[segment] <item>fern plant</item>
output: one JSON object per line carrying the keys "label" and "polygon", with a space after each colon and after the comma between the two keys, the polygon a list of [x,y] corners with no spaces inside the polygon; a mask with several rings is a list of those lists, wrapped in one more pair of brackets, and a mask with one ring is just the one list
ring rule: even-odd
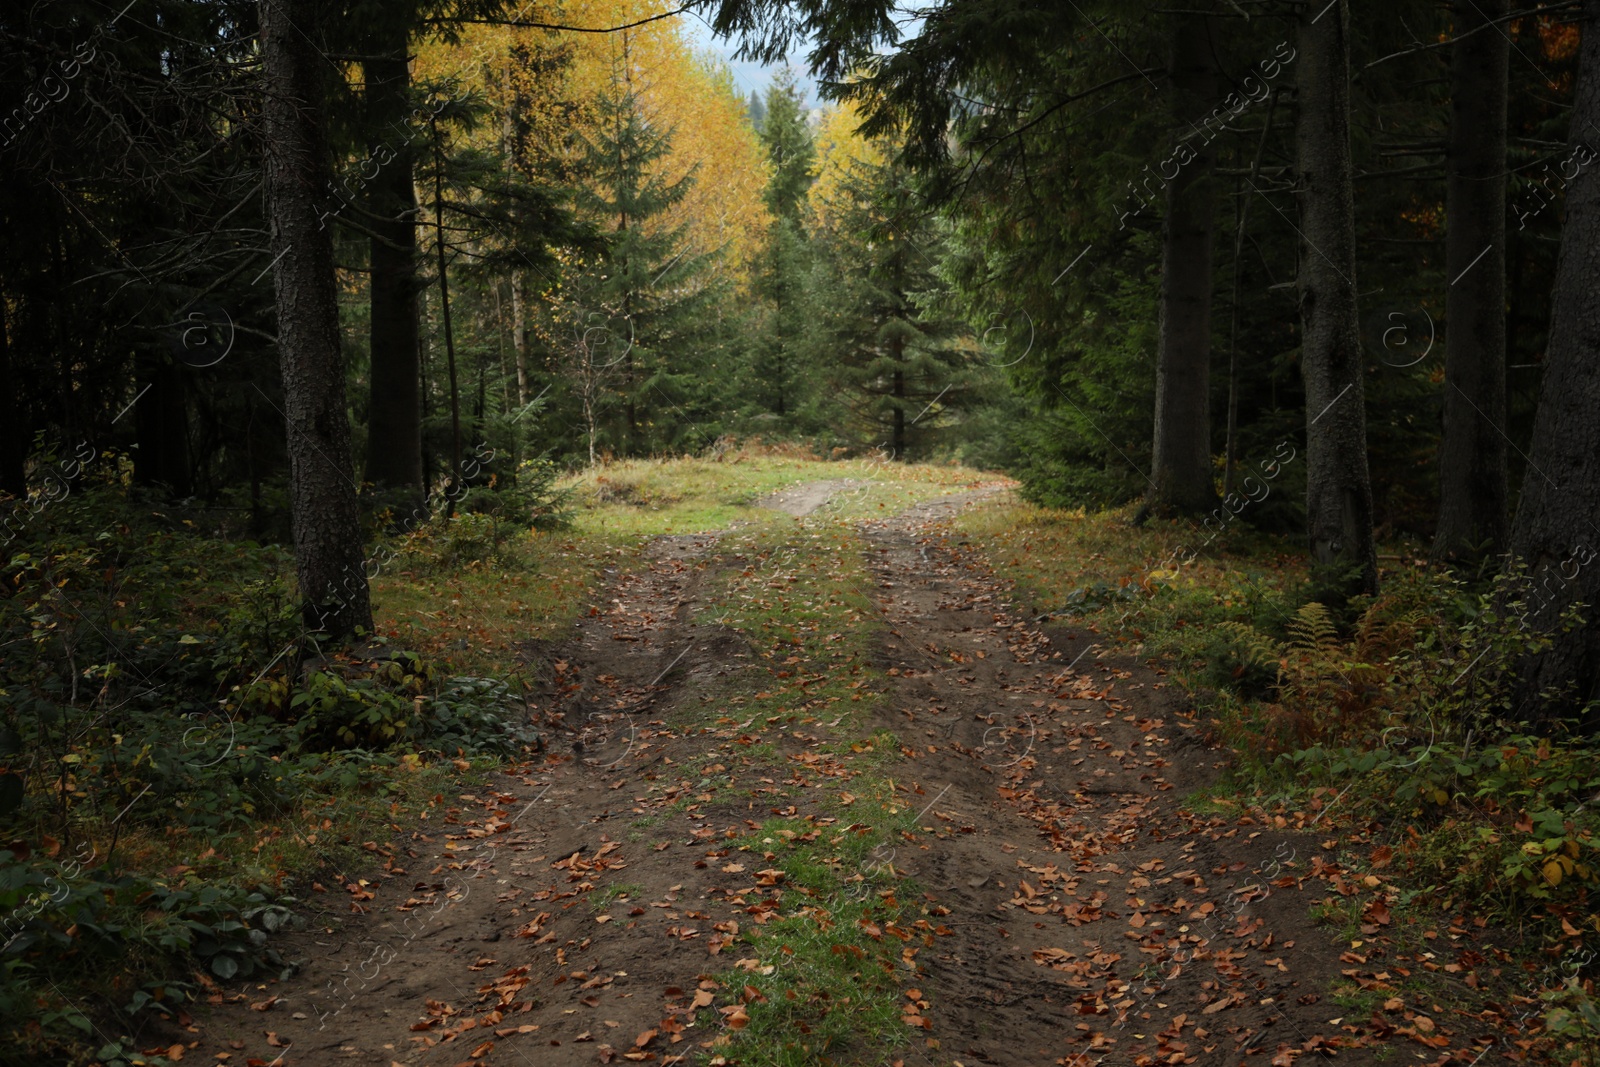
{"label": "fern plant", "polygon": [[1302,605],[1288,622],[1286,627],[1289,637],[1286,650],[1314,654],[1326,654],[1338,648],[1338,638],[1334,621],[1326,606],[1314,601]]}

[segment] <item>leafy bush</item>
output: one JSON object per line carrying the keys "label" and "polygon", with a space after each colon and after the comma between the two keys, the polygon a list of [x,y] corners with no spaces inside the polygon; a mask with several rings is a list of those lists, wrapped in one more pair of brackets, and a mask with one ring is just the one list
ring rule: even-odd
{"label": "leafy bush", "polygon": [[[105,869],[37,853],[25,857],[0,849],[0,908],[6,915],[0,952],[5,984],[0,986],[0,1002],[18,997],[27,978],[54,980],[98,963],[120,959],[148,978],[158,960],[173,957],[190,958],[219,978],[248,977],[263,969],[282,968],[284,960],[268,943],[268,935],[289,923],[291,898],[274,898],[241,887],[202,883],[173,885],[136,873],[110,874]],[[130,1013],[186,1000],[194,990],[189,982],[158,979],[133,993],[124,1010]]]}
{"label": "leafy bush", "polygon": [[315,751],[342,748],[433,750],[449,753],[514,753],[538,738],[506,683],[495,679],[460,677],[439,681],[435,669],[414,652],[400,652],[372,664],[370,674],[349,677],[329,670],[310,671],[303,686],[289,700],[290,709],[299,709],[292,732],[300,748]]}
{"label": "leafy bush", "polygon": [[[289,916],[283,884],[355,846],[337,833],[388,814],[393,803],[435,780],[429,755],[512,754],[537,740],[523,708],[505,682],[458,676],[414,653],[378,646],[360,653],[322,649],[304,636],[292,586],[293,562],[283,548],[197,536],[195,515],[86,476],[71,491],[35,512],[0,562],[0,782],[0,1013],[8,1024],[2,1037],[25,1050],[57,1049],[60,1035],[90,1036],[92,1022],[54,987],[89,995],[97,1018],[164,1010],[192,996],[194,970],[231,979],[281,965],[269,941]],[[462,532],[497,526],[494,514],[462,514]]]}

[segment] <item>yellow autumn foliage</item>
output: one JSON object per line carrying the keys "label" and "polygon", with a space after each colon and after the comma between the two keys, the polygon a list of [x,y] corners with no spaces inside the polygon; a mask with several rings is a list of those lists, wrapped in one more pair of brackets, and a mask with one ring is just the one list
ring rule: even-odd
{"label": "yellow autumn foliage", "polygon": [[[771,171],[726,66],[709,57],[696,55],[684,36],[680,18],[665,18],[616,33],[582,33],[521,27],[467,26],[452,45],[434,39],[419,44],[412,74],[416,81],[460,79],[462,87],[487,99],[494,120],[469,135],[480,142],[507,145],[515,139],[521,156],[542,167],[572,167],[582,152],[581,137],[597,119],[596,102],[620,69],[629,78],[652,125],[672,130],[672,149],[658,164],[669,182],[693,170],[696,178],[683,201],[651,222],[662,228],[684,227],[696,253],[719,252],[712,269],[742,291],[748,288],[770,216],[761,197]],[[524,6],[520,19],[588,28],[632,24],[671,8],[660,0],[566,0],[557,4]]]}

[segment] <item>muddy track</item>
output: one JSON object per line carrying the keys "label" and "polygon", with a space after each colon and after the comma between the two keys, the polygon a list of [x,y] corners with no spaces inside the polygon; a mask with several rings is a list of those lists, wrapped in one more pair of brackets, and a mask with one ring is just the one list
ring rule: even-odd
{"label": "muddy track", "polygon": [[[1202,743],[1188,703],[1162,676],[1138,663],[1103,656],[1098,647],[1037,626],[1005,598],[972,549],[940,523],[958,502],[940,501],[866,527],[886,632],[880,654],[896,688],[885,723],[901,737],[908,764],[898,772],[929,800],[920,824],[932,828],[936,840],[898,853],[894,865],[928,893],[955,934],[921,957],[930,1031],[906,1062],[1023,1064],[1280,1063],[1319,1059],[1347,1021],[1326,990],[1352,960],[1330,931],[1311,922],[1312,905],[1328,886],[1307,876],[1333,843],[1256,821],[1195,817],[1180,806],[1193,791],[1214,782],[1228,758]],[[1468,1050],[1469,1034],[1458,1034],[1450,1044]]]}
{"label": "muddy track", "polygon": [[[644,778],[694,754],[694,746],[665,727],[663,717],[686,689],[735,667],[744,644],[730,632],[690,620],[715,536],[659,537],[646,548],[642,566],[624,574],[552,659],[552,683],[533,710],[549,728],[549,753],[495,780],[486,795],[457,797],[439,823],[397,839],[384,868],[317,895],[316,929],[289,934],[281,951],[301,965],[292,980],[218,990],[199,1028],[206,1053],[277,1067],[336,1063],[588,1065],[634,1044],[636,1035],[688,1011],[698,974],[724,968],[707,965],[705,940],[692,939],[695,953],[662,951],[667,926],[683,933],[711,885],[694,883],[695,869],[670,836],[658,850],[624,843]],[[617,919],[592,903],[617,884],[664,890],[611,909]],[[687,842],[706,836],[697,814],[688,821]],[[660,992],[681,982],[688,988],[676,1004]],[[348,913],[330,899],[350,894]]]}
{"label": "muddy track", "polygon": [[[908,1064],[1221,1064],[1308,1061],[1344,1021],[1325,993],[1342,966],[1340,944],[1307,917],[1325,882],[1308,876],[1326,852],[1320,840],[1246,819],[1193,816],[1180,804],[1221,770],[1225,756],[1202,745],[1184,698],[1159,675],[1029,620],[945,521],[972,493],[864,525],[890,695],[867,728],[893,730],[903,758],[887,772],[918,806],[924,834],[878,857],[915,882],[941,932],[904,975],[910,1016],[928,1020],[897,1055]],[[706,585],[725,569],[755,566],[706,535],[657,538],[559,648],[535,710],[549,728],[549,752],[475,792],[448,799],[421,828],[372,847],[374,868],[314,892],[312,927],[286,935],[283,954],[303,962],[294,978],[218,989],[196,1026],[175,1036],[208,1061],[237,1064],[569,1065],[619,1061],[684,1063],[714,1047],[738,1063],[724,1027],[747,971],[761,966],[737,931],[782,897],[722,842],[813,802],[740,765],[751,738],[714,703],[730,679],[772,670],[738,633],[705,619]],[[829,733],[823,724],[767,735],[779,760],[795,769]],[[880,1049],[836,1049],[834,1062],[880,1061]],[[710,775],[727,773],[728,788],[700,793]]]}

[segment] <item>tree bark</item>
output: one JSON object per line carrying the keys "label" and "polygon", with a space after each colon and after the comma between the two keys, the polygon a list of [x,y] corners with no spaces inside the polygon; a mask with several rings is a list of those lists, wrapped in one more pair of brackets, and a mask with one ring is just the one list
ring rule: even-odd
{"label": "tree bark", "polygon": [[[436,121],[430,121],[435,153],[434,202],[435,241],[438,261],[441,315],[447,360],[452,436],[452,462],[450,472],[450,484],[453,489],[460,480],[462,470],[458,380],[453,339],[452,317],[448,281],[447,246],[443,224],[443,202],[442,179],[444,160],[441,141]],[[454,514],[453,496],[450,512]]]}
{"label": "tree bark", "polygon": [[260,0],[265,186],[274,267],[278,343],[287,425],[293,534],[303,616],[307,627],[341,638],[373,625],[365,574],[351,452],[331,233],[319,218],[318,202],[327,188],[330,171],[323,129],[323,60],[306,35],[316,32],[315,0]]}
{"label": "tree bark", "polygon": [[1357,571],[1357,577],[1340,592],[1376,594],[1378,582],[1372,523],[1372,501],[1365,445],[1364,399],[1355,274],[1352,166],[1350,152],[1348,64],[1348,14],[1346,0],[1302,8],[1298,28],[1297,83],[1300,113],[1296,126],[1297,178],[1301,234],[1298,273],[1301,326],[1301,367],[1307,406],[1307,521],[1312,563],[1322,568]]}
{"label": "tree bark", "polygon": [[[1233,255],[1227,403],[1223,487],[1224,498],[1233,491],[1233,479],[1238,459],[1238,349],[1240,300],[1244,240],[1253,198],[1243,197],[1243,187],[1236,186],[1236,223]],[[1280,94],[1275,87],[1271,92],[1269,104],[1250,174],[1252,188],[1260,175],[1268,138],[1271,132]]]}
{"label": "tree bark", "polygon": [[423,490],[416,215],[412,134],[404,125],[409,105],[409,34],[404,19],[379,19],[386,27],[373,43],[374,54],[364,62],[366,119],[370,133],[369,158],[378,169],[369,184],[370,270],[370,400],[366,479],[378,485]]}
{"label": "tree bark", "polygon": [[1212,257],[1216,215],[1216,193],[1211,174],[1215,156],[1210,144],[1214,131],[1194,124],[1214,106],[1217,79],[1206,17],[1187,14],[1176,21],[1171,48],[1172,117],[1176,135],[1172,153],[1159,169],[1164,179],[1169,168],[1177,170],[1166,185],[1155,409],[1152,485],[1149,503],[1154,509],[1199,514],[1214,506],[1216,494],[1210,467],[1209,380],[1211,347]]}
{"label": "tree bark", "polygon": [[0,291],[0,492],[20,499],[26,496],[26,457],[29,438],[18,399],[20,392],[10,357],[9,330],[5,315],[7,304],[4,293]]}
{"label": "tree bark", "polygon": [[511,273],[512,337],[515,356],[517,387],[517,401],[519,410],[528,404],[527,341],[525,285],[523,272],[514,269]]}
{"label": "tree bark", "polygon": [[[1566,185],[1565,216],[1553,289],[1550,331],[1528,465],[1511,534],[1512,557],[1529,568],[1524,624],[1551,637],[1551,647],[1525,659],[1519,668],[1518,717],[1538,725],[1570,716],[1600,696],[1600,531],[1600,301],[1593,280],[1600,275],[1600,172],[1590,165],[1579,169]],[[1600,0],[1583,0],[1578,80],[1571,115],[1570,140],[1575,152],[1600,119]],[[1585,624],[1568,634],[1555,628],[1562,612],[1576,601],[1585,604]],[[1592,732],[1600,725],[1600,715],[1591,706],[1584,725]]]}
{"label": "tree bark", "polygon": [[1506,550],[1509,532],[1507,513],[1505,247],[1508,38],[1482,27],[1506,13],[1508,0],[1458,0],[1454,7],[1454,33],[1465,36],[1451,47],[1451,105],[1446,202],[1446,272],[1450,282],[1446,297],[1444,424],[1439,453],[1440,502],[1432,555],[1436,562],[1454,559],[1470,562]]}
{"label": "tree bark", "polygon": [[892,386],[892,395],[895,399],[892,408],[892,441],[893,457],[903,463],[906,458],[905,388],[903,365],[903,356],[904,342],[898,335],[892,342],[893,357],[896,367],[893,373]]}

